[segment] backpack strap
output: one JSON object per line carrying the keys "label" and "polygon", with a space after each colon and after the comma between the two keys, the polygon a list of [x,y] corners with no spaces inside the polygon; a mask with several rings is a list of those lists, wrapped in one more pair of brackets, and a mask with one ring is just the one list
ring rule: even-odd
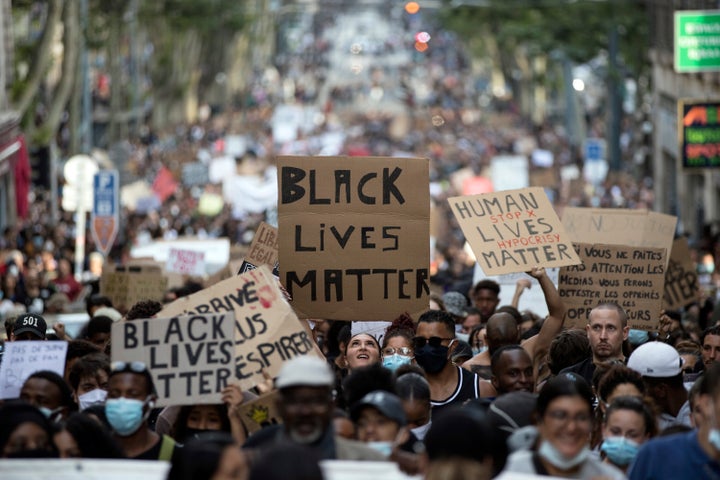
{"label": "backpack strap", "polygon": [[162,435],[162,442],[158,460],[171,461],[175,446],[175,442],[172,438],[167,435]]}

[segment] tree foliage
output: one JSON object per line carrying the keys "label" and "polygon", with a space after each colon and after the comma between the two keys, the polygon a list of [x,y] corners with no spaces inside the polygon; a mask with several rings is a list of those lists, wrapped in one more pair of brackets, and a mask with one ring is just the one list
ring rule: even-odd
{"label": "tree foliage", "polygon": [[[487,0],[480,6],[465,5],[451,8],[451,2],[446,0],[441,18],[445,26],[470,39],[482,32],[488,32],[497,44],[501,55],[507,58],[514,56],[519,48],[528,56],[544,55],[553,52],[560,52],[575,62],[582,63],[589,61],[603,51],[607,51],[610,28],[617,28],[619,36],[621,59],[629,74],[639,77],[648,67],[648,20],[644,2],[633,0]],[[473,52],[477,55],[489,54],[481,46]],[[481,45],[486,42],[474,42]]]}

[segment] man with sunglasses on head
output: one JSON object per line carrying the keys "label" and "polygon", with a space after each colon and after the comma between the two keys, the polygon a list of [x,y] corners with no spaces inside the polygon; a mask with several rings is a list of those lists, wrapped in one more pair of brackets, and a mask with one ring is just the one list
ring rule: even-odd
{"label": "man with sunglasses on head", "polygon": [[141,362],[112,362],[108,384],[108,390],[105,405],[106,416],[113,430],[114,436],[128,458],[143,460],[163,460],[170,461],[179,450],[172,438],[165,436],[160,436],[151,430],[148,424],[148,418],[155,404],[156,396],[154,384],[150,373],[145,364]]}
{"label": "man with sunglasses on head", "polygon": [[463,403],[467,400],[495,396],[494,390],[489,382],[481,379],[478,375],[452,363],[450,359],[457,344],[455,336],[455,321],[450,313],[437,310],[430,310],[420,315],[413,343],[416,363],[424,369],[430,387],[432,411],[434,419],[439,412],[451,405]]}

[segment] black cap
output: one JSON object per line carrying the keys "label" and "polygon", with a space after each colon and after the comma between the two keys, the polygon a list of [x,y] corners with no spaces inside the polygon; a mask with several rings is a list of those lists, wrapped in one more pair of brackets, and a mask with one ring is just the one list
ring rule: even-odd
{"label": "black cap", "polygon": [[40,340],[46,339],[47,324],[45,320],[41,315],[27,313],[19,316],[15,321],[12,333],[16,337],[21,334],[29,332],[33,333]]}

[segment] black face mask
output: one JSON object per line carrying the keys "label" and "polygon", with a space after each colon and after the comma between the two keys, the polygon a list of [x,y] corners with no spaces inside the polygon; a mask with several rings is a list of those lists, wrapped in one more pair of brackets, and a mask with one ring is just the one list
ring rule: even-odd
{"label": "black face mask", "polygon": [[440,372],[444,368],[448,361],[449,346],[443,346],[433,347],[428,343],[420,349],[415,351],[415,360],[423,369],[427,373],[432,374]]}
{"label": "black face mask", "polygon": [[47,449],[29,449],[27,450],[23,450],[11,453],[7,455],[7,458],[26,459],[51,458],[57,458],[58,456],[54,451]]}

